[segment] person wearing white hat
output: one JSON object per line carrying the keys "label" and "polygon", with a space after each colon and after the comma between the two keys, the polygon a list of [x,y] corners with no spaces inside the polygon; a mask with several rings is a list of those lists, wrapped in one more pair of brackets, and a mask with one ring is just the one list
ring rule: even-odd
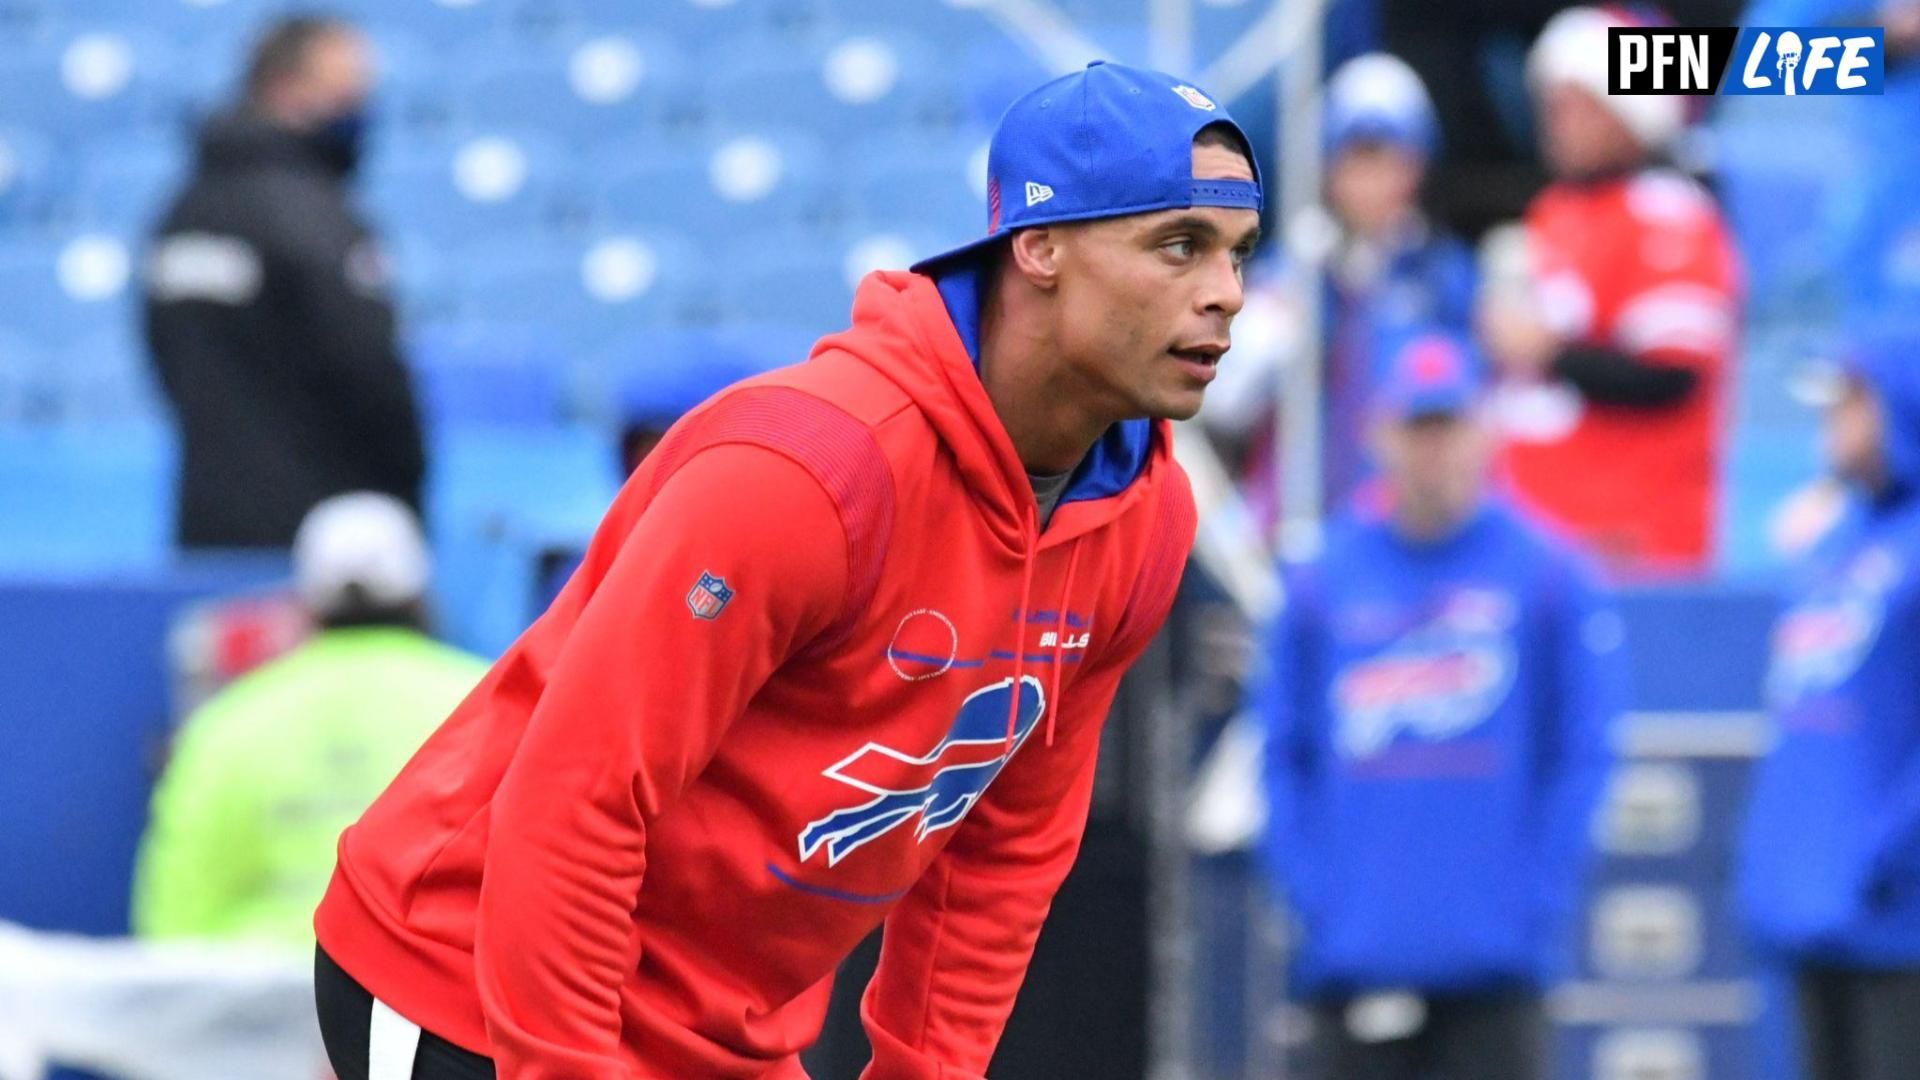
{"label": "person wearing white hat", "polygon": [[[1412,68],[1394,55],[1376,51],[1350,59],[1335,70],[1326,84],[1323,131],[1326,177],[1323,203],[1332,228],[1324,269],[1320,350],[1324,375],[1324,504],[1334,512],[1373,482],[1373,469],[1367,443],[1369,404],[1382,382],[1388,360],[1406,341],[1433,330],[1462,335],[1470,333],[1476,277],[1471,253],[1457,238],[1434,224],[1421,208],[1421,190],[1439,143],[1438,125],[1426,86]],[[1243,474],[1249,502],[1271,524],[1274,458],[1271,425],[1276,369],[1306,344],[1285,330],[1293,322],[1288,278],[1299,266],[1262,267],[1249,286],[1247,324],[1234,364],[1223,368],[1202,418],[1214,434],[1245,447]]]}
{"label": "person wearing white hat", "polygon": [[1696,573],[1710,562],[1719,464],[1718,444],[1739,319],[1739,270],[1727,227],[1715,202],[1699,184],[1663,162],[1687,125],[1687,99],[1675,96],[1610,96],[1604,91],[1608,28],[1635,24],[1635,17],[1614,8],[1580,7],[1550,19],[1528,58],[1528,78],[1538,113],[1542,153],[1555,179],[1531,204],[1525,218],[1529,290],[1517,301],[1483,304],[1481,330],[1486,350],[1506,379],[1501,409],[1507,433],[1504,468],[1521,500],[1621,568]]}
{"label": "person wearing white hat", "polygon": [[136,933],[146,937],[239,940],[280,947],[302,957],[313,948],[312,916],[333,869],[336,839],[485,673],[484,662],[434,641],[424,632],[431,561],[418,523],[408,506],[390,495],[362,492],[332,497],[312,509],[300,525],[294,545],[294,586],[318,631],[301,646],[228,687],[185,720],[152,802],[150,822],[139,853],[131,915]]}

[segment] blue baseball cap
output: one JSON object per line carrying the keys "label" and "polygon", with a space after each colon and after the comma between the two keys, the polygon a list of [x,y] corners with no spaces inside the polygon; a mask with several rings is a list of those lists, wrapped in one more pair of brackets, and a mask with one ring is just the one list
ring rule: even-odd
{"label": "blue baseball cap", "polygon": [[1261,210],[1262,194],[1257,161],[1253,181],[1193,179],[1191,142],[1202,128],[1224,124],[1251,149],[1252,142],[1224,108],[1195,86],[1169,75],[1117,63],[1093,61],[1086,68],[1047,83],[1013,103],[1001,119],[988,150],[988,233],[979,239],[916,263],[911,269],[920,274],[972,255],[1019,229],[1061,222],[1115,217],[1200,206]]}
{"label": "blue baseball cap", "polygon": [[1438,331],[1416,335],[1400,347],[1392,358],[1387,375],[1376,397],[1376,411],[1386,419],[1402,422],[1431,417],[1460,415],[1470,412],[1481,398],[1483,384],[1478,361],[1467,344],[1455,335]]}

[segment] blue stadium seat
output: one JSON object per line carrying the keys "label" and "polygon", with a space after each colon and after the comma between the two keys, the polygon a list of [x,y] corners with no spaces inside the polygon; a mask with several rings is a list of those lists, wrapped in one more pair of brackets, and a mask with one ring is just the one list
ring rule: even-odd
{"label": "blue stadium seat", "polygon": [[130,324],[92,335],[61,351],[48,385],[59,421],[69,424],[119,424],[164,419],[164,400],[142,343],[135,339],[136,328]]}
{"label": "blue stadium seat", "polygon": [[805,131],[834,142],[878,131],[903,129],[931,110],[924,105],[930,86],[944,97],[944,80],[931,73],[940,69],[932,53],[913,39],[899,35],[847,35],[814,50],[784,50],[774,56],[709,66],[720,73],[713,87],[715,109],[722,123],[763,129]]}
{"label": "blue stadium seat", "polygon": [[944,50],[956,50],[982,42],[992,41],[1004,49],[1009,43],[979,6],[967,7],[940,0],[925,0],[921,3],[903,4],[895,0],[832,0],[820,5],[830,33],[869,32],[880,30],[908,30],[941,42]]}
{"label": "blue stadium seat", "polygon": [[368,144],[372,152],[368,157],[376,159],[391,152],[404,155],[420,146],[445,142],[457,125],[462,105],[454,88],[438,80],[407,81],[387,80],[376,86],[370,108]]}
{"label": "blue stadium seat", "polygon": [[639,328],[690,324],[716,319],[720,313],[703,279],[701,261],[683,240],[656,230],[561,239],[527,236],[459,253],[468,268],[462,287],[463,309],[474,317],[521,324],[537,328],[571,360]]}
{"label": "blue stadium seat", "polygon": [[978,43],[967,49],[955,66],[967,74],[965,93],[972,125],[991,131],[1010,104],[1054,76],[1051,71],[1032,55],[1002,39]]}
{"label": "blue stadium seat", "polygon": [[691,84],[672,44],[664,38],[626,34],[602,34],[573,38],[547,48],[474,65],[459,89],[461,119],[469,127],[541,130],[579,144],[644,135],[672,125],[701,104],[705,88]]}
{"label": "blue stadium seat", "polygon": [[600,219],[616,225],[654,225],[679,229],[696,238],[721,239],[739,232],[804,226],[831,227],[847,213],[843,174],[831,165],[821,146],[809,140],[737,129],[697,147],[664,146],[660,154],[601,171],[595,195]]}
{"label": "blue stadium seat", "polygon": [[665,426],[726,386],[784,363],[796,362],[805,352],[791,352],[776,363],[773,357],[774,342],[727,330],[651,329],[629,334],[573,368],[573,388],[576,414],[611,427],[627,422]]}
{"label": "blue stadium seat", "polygon": [[432,242],[456,243],[484,236],[532,231],[552,224],[563,211],[563,179],[569,172],[564,151],[552,140],[535,133],[488,133],[457,137],[440,144],[382,153],[369,163],[364,191],[367,205],[388,234],[415,233]]}
{"label": "blue stadium seat", "polygon": [[894,229],[914,229],[957,242],[985,232],[988,204],[975,190],[967,148],[955,147],[948,150],[944,160],[929,154],[887,154],[878,149],[859,155],[860,171],[855,180],[854,204],[860,220]]}
{"label": "blue stadium seat", "polygon": [[35,228],[44,224],[54,205],[57,194],[65,188],[64,165],[51,138],[42,130],[14,128],[0,131],[0,230],[16,227]]}
{"label": "blue stadium seat", "polygon": [[848,326],[853,291],[848,279],[844,252],[830,248],[811,250],[795,245],[783,245],[769,250],[753,261],[740,260],[728,294],[734,309],[746,318],[807,328],[817,336]]}
{"label": "blue stadium seat", "polygon": [[782,25],[780,5],[772,0],[742,0],[726,5],[703,4],[688,0],[648,0],[643,4],[627,0],[538,0],[560,23],[576,30],[607,31],[644,31],[669,36],[688,46],[698,46]]}
{"label": "blue stadium seat", "polygon": [[45,42],[11,42],[0,44],[0,125],[33,127],[56,132],[84,132],[92,136],[166,124],[173,118],[168,104],[175,99],[174,52],[172,44],[146,31],[112,25],[99,29],[71,25]]}
{"label": "blue stadium seat", "polygon": [[100,140],[90,142],[75,159],[76,182],[74,192],[80,222],[118,233],[142,238],[151,231],[188,174],[190,148],[178,138],[161,140]]}
{"label": "blue stadium seat", "polygon": [[43,572],[54,568],[117,569],[158,564],[168,553],[173,519],[171,474],[175,457],[171,425],[151,421],[116,425],[52,425],[0,428],[0,491],[5,491],[8,520],[34,523],[34,527],[0,529],[0,567],[13,572]]}
{"label": "blue stadium seat", "polygon": [[52,351],[43,346],[38,346],[15,333],[0,333],[0,432],[9,427],[45,422],[54,416],[57,403],[53,400],[48,384],[54,359]]}
{"label": "blue stadium seat", "polygon": [[417,38],[431,48],[470,43],[498,36],[505,23],[509,5],[502,0],[337,0],[326,8],[365,26],[385,28]]}
{"label": "blue stadium seat", "polygon": [[379,237],[391,276],[393,293],[403,324],[422,325],[446,321],[454,317],[460,306],[459,281],[453,269],[455,258],[444,245],[428,242],[417,233],[404,232]]}
{"label": "blue stadium seat", "polygon": [[468,321],[425,327],[410,336],[407,348],[428,423],[441,426],[549,426],[560,422],[565,356],[538,327]]}
{"label": "blue stadium seat", "polygon": [[850,222],[832,242],[831,249],[854,282],[873,270],[903,270],[920,260],[955,247],[984,233],[984,219],[977,228],[957,232],[949,230],[931,229],[895,219]]}
{"label": "blue stadium seat", "polygon": [[135,25],[185,41],[199,40],[235,25],[251,25],[273,7],[264,0],[198,0],[58,0],[57,6],[63,19],[98,25]]}
{"label": "blue stadium seat", "polygon": [[67,236],[41,242],[13,242],[0,245],[0,328],[41,346],[66,346],[104,326],[130,325],[134,317],[131,291],[133,249],[122,239],[105,235]]}

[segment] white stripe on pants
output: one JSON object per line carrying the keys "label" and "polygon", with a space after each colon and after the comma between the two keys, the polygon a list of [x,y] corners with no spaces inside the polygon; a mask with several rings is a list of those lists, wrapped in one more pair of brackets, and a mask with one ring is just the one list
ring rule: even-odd
{"label": "white stripe on pants", "polygon": [[403,1017],[383,1002],[376,999],[372,1003],[369,1026],[368,1080],[411,1080],[422,1029]]}

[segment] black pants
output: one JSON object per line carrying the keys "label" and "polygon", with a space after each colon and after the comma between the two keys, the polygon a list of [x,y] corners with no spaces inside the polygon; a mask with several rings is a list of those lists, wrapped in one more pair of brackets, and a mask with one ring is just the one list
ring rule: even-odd
{"label": "black pants", "polygon": [[1426,1022],[1405,1037],[1377,1042],[1364,1042],[1354,1037],[1347,1024],[1347,999],[1313,1004],[1314,1034],[1311,1045],[1315,1064],[1306,1074],[1316,1080],[1542,1080],[1549,1075],[1549,1025],[1541,997],[1530,989],[1426,998]]}
{"label": "black pants", "polygon": [[1910,1080],[1920,1068],[1920,971],[1880,972],[1823,968],[1803,968],[1796,972],[1796,986],[1802,1030],[1802,1052],[1809,1080]]}
{"label": "black pants", "polygon": [[[370,1021],[374,1000],[373,995],[336,964],[323,950],[316,949],[315,976],[316,1007],[326,1051],[338,1080],[368,1080],[370,1045]],[[495,1069],[489,1059],[476,1055],[423,1030],[420,1037],[411,1075],[414,1080],[495,1080]]]}

